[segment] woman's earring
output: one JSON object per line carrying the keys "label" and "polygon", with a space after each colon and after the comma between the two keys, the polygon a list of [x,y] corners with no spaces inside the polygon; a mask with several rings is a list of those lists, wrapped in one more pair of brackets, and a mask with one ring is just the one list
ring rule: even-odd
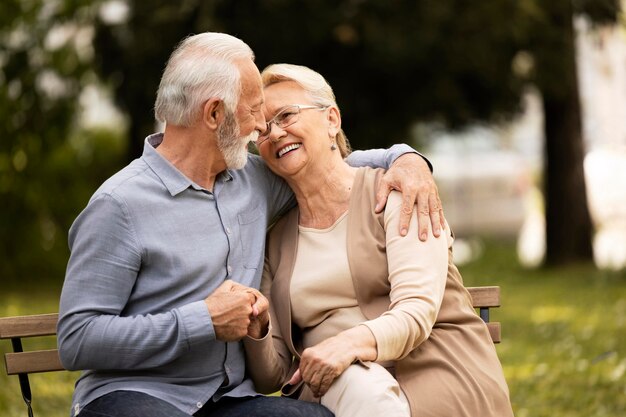
{"label": "woman's earring", "polygon": [[334,151],[335,150],[337,149],[336,143],[334,142],[332,142],[331,145],[330,149]]}

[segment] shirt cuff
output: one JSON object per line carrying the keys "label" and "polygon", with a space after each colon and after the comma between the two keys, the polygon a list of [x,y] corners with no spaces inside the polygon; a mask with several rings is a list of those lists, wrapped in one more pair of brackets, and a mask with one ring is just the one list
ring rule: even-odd
{"label": "shirt cuff", "polygon": [[392,165],[395,160],[401,156],[408,153],[413,153],[418,155],[424,159],[428,166],[432,174],[433,171],[433,167],[430,161],[423,155],[415,150],[411,147],[405,144],[396,144],[389,148],[386,152],[385,158],[388,169]]}
{"label": "shirt cuff", "polygon": [[209,340],[210,341],[216,340],[215,330],[206,304],[203,300],[188,304],[178,309],[179,313],[179,317],[182,323],[189,345],[191,346],[197,343]]}

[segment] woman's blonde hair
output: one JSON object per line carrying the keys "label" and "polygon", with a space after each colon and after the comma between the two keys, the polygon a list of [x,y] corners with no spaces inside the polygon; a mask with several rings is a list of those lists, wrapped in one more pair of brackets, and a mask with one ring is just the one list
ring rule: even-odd
{"label": "woman's blonde hair", "polygon": [[[265,68],[261,74],[263,85],[264,88],[276,83],[287,81],[292,81],[297,83],[306,93],[312,100],[314,105],[325,106],[334,106],[339,110],[333,91],[331,87],[322,75],[305,66],[289,64],[274,64]],[[350,154],[351,150],[350,145],[346,136],[341,127],[335,139],[338,148],[341,154],[344,158]]]}

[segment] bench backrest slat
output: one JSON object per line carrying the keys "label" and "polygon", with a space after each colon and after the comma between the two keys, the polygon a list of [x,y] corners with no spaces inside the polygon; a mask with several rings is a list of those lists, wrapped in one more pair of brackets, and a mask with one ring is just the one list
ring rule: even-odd
{"label": "bench backrest slat", "polygon": [[498,322],[488,322],[490,323],[486,323],[493,343],[500,343],[501,341],[501,324]]}
{"label": "bench backrest slat", "polygon": [[[484,286],[480,287],[466,287],[472,298],[472,303],[474,308],[485,308],[500,307],[500,288],[497,286]],[[497,344],[501,342],[501,326],[499,322],[495,322],[489,321],[487,325],[492,341]]]}
{"label": "bench backrest slat", "polygon": [[488,307],[500,307],[500,288],[497,286],[486,286],[482,287],[469,287],[467,288],[472,298],[472,303],[475,308]]}
{"label": "bench backrest slat", "polygon": [[59,358],[58,349],[52,349],[50,350],[44,350],[16,353],[5,353],[5,363],[8,376],[23,373],[31,373],[55,371],[59,371],[64,370]]}
{"label": "bench backrest slat", "polygon": [[43,336],[56,334],[56,327],[58,319],[58,314],[57,313],[46,314],[0,318],[0,339]]}

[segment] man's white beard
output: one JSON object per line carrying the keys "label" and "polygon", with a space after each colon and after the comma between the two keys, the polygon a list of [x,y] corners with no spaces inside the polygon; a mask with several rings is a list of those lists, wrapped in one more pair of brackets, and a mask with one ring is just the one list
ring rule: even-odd
{"label": "man's white beard", "polygon": [[251,141],[256,141],[259,132],[255,130],[245,137],[239,137],[240,131],[239,126],[232,112],[227,111],[224,122],[219,127],[217,133],[217,145],[224,158],[226,164],[229,169],[240,169],[244,167],[247,161],[247,148],[245,145]]}

